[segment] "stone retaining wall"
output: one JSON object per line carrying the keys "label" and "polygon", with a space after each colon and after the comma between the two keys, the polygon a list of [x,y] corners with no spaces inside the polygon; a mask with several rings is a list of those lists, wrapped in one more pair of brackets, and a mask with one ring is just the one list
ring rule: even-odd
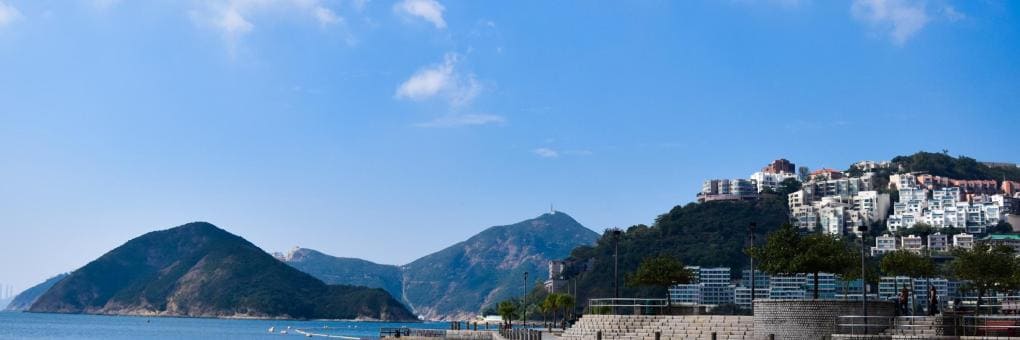
{"label": "stone retaining wall", "polygon": [[[840,332],[836,325],[838,316],[849,315],[862,315],[861,301],[833,300],[776,300],[764,299],[754,301],[754,325],[755,337],[761,339],[765,338],[770,334],[774,334],[776,339],[828,339],[832,334]],[[895,315],[895,304],[887,301],[868,301],[868,316],[884,316],[891,317]]]}

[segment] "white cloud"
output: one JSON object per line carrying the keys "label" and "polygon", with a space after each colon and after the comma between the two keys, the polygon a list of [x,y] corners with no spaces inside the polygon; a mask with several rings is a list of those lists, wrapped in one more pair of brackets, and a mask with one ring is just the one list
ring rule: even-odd
{"label": "white cloud", "polygon": [[314,14],[319,23],[323,25],[327,25],[334,24],[340,22],[341,18],[337,15],[331,10],[327,8],[319,6],[314,9]]}
{"label": "white cloud", "polygon": [[544,147],[542,148],[534,149],[532,152],[540,157],[545,158],[556,158],[560,156],[560,153],[553,149]]}
{"label": "white cloud", "polygon": [[5,26],[13,22],[21,17],[21,12],[16,8],[12,5],[6,3],[0,0],[0,27]]}
{"label": "white cloud", "polygon": [[464,106],[470,103],[482,91],[482,86],[475,78],[473,74],[462,75],[457,72],[456,67],[462,58],[457,54],[453,53],[446,53],[442,63],[419,70],[397,87],[395,97],[399,99],[407,99],[419,101],[431,98],[440,95],[445,96],[452,106]]}
{"label": "white cloud", "polygon": [[229,38],[234,39],[241,35],[248,33],[253,29],[254,25],[250,22],[235,8],[228,8],[218,20],[216,24]]}
{"label": "white cloud", "polygon": [[923,3],[903,0],[854,0],[851,6],[851,12],[853,17],[866,23],[883,33],[887,33],[895,44],[902,45],[910,38],[921,30],[930,20]]}
{"label": "white cloud", "polygon": [[[236,44],[241,37],[253,31],[256,27],[255,18],[259,15],[266,15],[289,12],[296,13],[306,18],[312,19],[321,25],[326,26],[341,23],[344,19],[331,9],[322,4],[322,0],[220,0],[216,1],[198,1],[198,8],[191,11],[192,17],[198,22],[218,29],[232,45]],[[92,0],[96,3],[114,3],[120,0]]]}
{"label": "white cloud", "polygon": [[394,5],[394,10],[401,13],[413,16],[419,17],[433,24],[438,29],[442,29],[446,28],[446,23],[443,17],[443,12],[445,11],[445,7],[437,1],[433,0],[404,0]]}
{"label": "white cloud", "polygon": [[415,125],[419,127],[430,128],[439,128],[456,127],[471,126],[488,125],[492,124],[499,125],[506,123],[506,119],[502,116],[490,114],[449,114],[451,115],[442,116],[428,122],[417,124]]}
{"label": "white cloud", "polygon": [[961,20],[966,19],[967,15],[957,10],[952,6],[947,6],[943,9],[943,13],[947,20],[951,22],[956,22]]}

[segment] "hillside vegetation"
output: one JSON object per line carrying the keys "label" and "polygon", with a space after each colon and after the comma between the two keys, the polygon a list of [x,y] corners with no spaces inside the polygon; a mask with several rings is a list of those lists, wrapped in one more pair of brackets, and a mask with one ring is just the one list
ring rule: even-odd
{"label": "hillside vegetation", "polygon": [[933,175],[947,177],[955,179],[982,180],[991,180],[1002,181],[1003,179],[1015,181],[1020,181],[1020,168],[1014,167],[991,167],[981,163],[974,159],[966,156],[952,157],[945,153],[919,152],[909,156],[899,156],[892,159],[892,163],[898,166],[902,171],[911,172],[925,172]]}
{"label": "hillside vegetation", "polygon": [[[673,256],[688,264],[704,266],[721,266],[733,268],[733,275],[739,275],[739,270],[748,266],[748,258],[743,251],[748,245],[748,225],[753,222],[757,223],[756,235],[759,240],[764,240],[765,235],[788,221],[788,212],[785,197],[778,195],[766,195],[757,202],[737,201],[713,201],[699,204],[693,203],[675,207],[667,213],[659,216],[652,226],[640,225],[630,226],[619,237],[619,268],[621,296],[661,298],[665,292],[662,288],[630,287],[624,284],[626,275],[635,271],[645,257],[661,255]],[[606,231],[595,245],[579,247],[572,252],[571,259],[576,260],[576,264],[568,269],[568,275],[577,274],[579,296],[582,300],[593,297],[612,297],[614,293],[613,286],[613,267],[614,237],[612,232]],[[593,259],[592,270],[583,271],[583,264]]]}
{"label": "hillside vegetation", "polygon": [[99,314],[221,317],[251,317],[317,319],[366,319],[403,321],[417,318],[382,289],[340,285],[328,285],[279,261],[244,239],[207,223],[197,222],[162,231],[151,232],[129,241],[72,273],[49,289],[30,307],[29,312],[80,313]]}

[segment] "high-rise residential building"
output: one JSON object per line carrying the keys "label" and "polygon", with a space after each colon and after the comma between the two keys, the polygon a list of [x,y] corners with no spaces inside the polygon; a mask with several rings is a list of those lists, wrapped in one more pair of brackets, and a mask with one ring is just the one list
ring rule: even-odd
{"label": "high-rise residential building", "polygon": [[771,276],[769,283],[769,299],[803,299],[808,296],[804,289],[806,282],[806,277],[803,275],[792,275],[788,276]]}
{"label": "high-rise residential building", "polygon": [[726,267],[706,267],[688,266],[687,268],[693,275],[694,280],[688,284],[681,284],[670,287],[669,292],[671,298],[675,303],[686,304],[715,305],[730,304],[734,303],[734,287],[730,281],[730,268]]}
{"label": "high-rise residential building", "polygon": [[[880,194],[876,191],[858,191],[849,196],[832,195],[820,196],[810,195],[811,190],[802,190],[788,195],[788,201],[791,211],[791,222],[796,226],[805,230],[819,230],[834,235],[842,235],[852,232],[857,233],[857,226],[868,225],[885,220],[885,215],[890,203],[888,194]],[[851,182],[853,178],[837,180],[843,182]]]}
{"label": "high-rise residential building", "polygon": [[763,172],[757,172],[751,175],[750,179],[756,183],[758,192],[762,192],[766,190],[779,191],[781,183],[788,179],[798,180],[797,174],[791,173],[774,173],[761,171]]}
{"label": "high-rise residential building", "polygon": [[719,200],[754,200],[758,198],[758,192],[756,182],[746,179],[714,179],[712,180],[707,180],[703,183],[702,190],[698,193],[697,198],[698,202],[703,202]]}
{"label": "high-rise residential building", "polygon": [[732,304],[734,300],[734,288],[730,281],[730,268],[726,267],[716,267],[714,268],[701,268],[700,281],[702,288],[701,294],[702,304],[711,305]]}
{"label": "high-rise residential building", "polygon": [[762,168],[761,172],[777,174],[782,173],[795,174],[796,170],[795,164],[785,159],[777,159],[772,162],[768,165]]}

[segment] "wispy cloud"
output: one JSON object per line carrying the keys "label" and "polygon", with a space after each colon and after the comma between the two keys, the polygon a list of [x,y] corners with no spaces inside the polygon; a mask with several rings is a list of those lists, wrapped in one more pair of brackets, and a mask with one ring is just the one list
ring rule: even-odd
{"label": "wispy cloud", "polygon": [[404,0],[394,5],[394,10],[399,13],[415,17],[419,17],[433,24],[438,29],[446,29],[446,22],[443,17],[443,12],[445,11],[445,7],[437,1],[433,0]]}
{"label": "wispy cloud", "polygon": [[446,53],[443,62],[419,70],[398,86],[394,97],[401,99],[407,99],[419,101],[438,96],[444,96],[452,106],[463,106],[468,104],[481,92],[482,87],[473,74],[460,74],[456,68],[462,57],[455,53]]}
{"label": "wispy cloud", "polygon": [[545,158],[557,158],[561,155],[560,154],[557,150],[551,148],[543,147],[542,148],[538,148],[533,150],[532,152],[540,157]]}
{"label": "wispy cloud", "polygon": [[22,16],[20,11],[12,5],[4,2],[0,0],[0,27],[2,27],[12,23],[18,19]]}
{"label": "wispy cloud", "polygon": [[426,128],[443,128],[488,125],[498,125],[505,124],[506,120],[504,117],[492,114],[451,114],[436,118],[434,120],[422,123],[416,124],[416,126]]}
{"label": "wispy cloud", "polygon": [[[258,13],[265,15],[293,11],[315,21],[322,26],[328,26],[343,22],[343,18],[319,0],[221,0],[198,2],[198,7],[190,11],[193,20],[200,24],[212,27],[220,31],[233,49],[242,37],[256,29],[254,19]],[[118,0],[92,0],[98,3],[113,3]]]}
{"label": "wispy cloud", "polygon": [[582,149],[568,150],[561,150],[555,149],[551,147],[543,147],[535,149],[531,152],[540,157],[545,158],[558,158],[562,156],[589,156],[593,154],[593,152],[589,150]]}
{"label": "wispy cloud", "polygon": [[963,13],[957,10],[952,6],[947,6],[943,8],[943,15],[951,22],[956,22],[967,18],[966,14]]}
{"label": "wispy cloud", "polygon": [[925,2],[920,2],[901,0],[854,0],[851,6],[852,16],[884,34],[888,34],[893,43],[901,46],[909,39],[923,29],[930,19],[926,11]]}

